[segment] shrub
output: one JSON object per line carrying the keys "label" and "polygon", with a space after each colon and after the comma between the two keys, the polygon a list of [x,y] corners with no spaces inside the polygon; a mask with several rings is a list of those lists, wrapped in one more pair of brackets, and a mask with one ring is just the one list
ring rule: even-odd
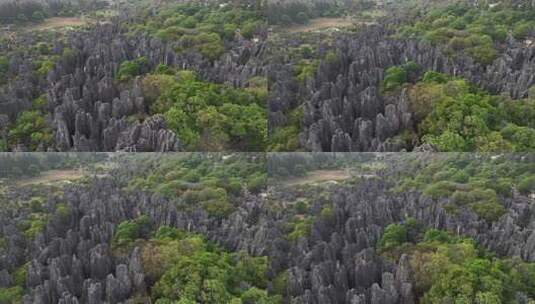
{"label": "shrub", "polygon": [[383,82],[383,87],[385,91],[389,91],[394,89],[397,88],[403,84],[407,82],[407,74],[406,72],[403,68],[395,66],[397,67],[391,67],[386,70],[386,75]]}
{"label": "shrub", "polygon": [[0,303],[20,303],[23,295],[23,288],[19,286],[14,286],[16,287],[6,288],[0,288]]}
{"label": "shrub", "polygon": [[148,64],[148,62],[144,57],[140,57],[132,61],[125,61],[121,64],[117,73],[116,78],[120,81],[126,81],[132,79],[132,78],[141,74],[144,72]]}
{"label": "shrub", "polygon": [[500,203],[493,201],[488,202],[478,202],[471,205],[471,209],[479,216],[484,219],[488,222],[493,222],[498,220],[506,211],[504,207]]}
{"label": "shrub", "polygon": [[128,220],[120,223],[117,228],[113,241],[113,246],[118,247],[122,247],[128,245],[137,239],[142,238],[146,238],[150,234],[152,224],[150,219],[147,215],[143,215],[133,220]]}
{"label": "shrub", "polygon": [[441,181],[430,185],[426,187],[423,193],[425,196],[430,197],[434,199],[438,199],[443,197],[447,197],[451,195],[456,189],[456,184],[448,181]]}
{"label": "shrub", "polygon": [[447,232],[437,229],[430,229],[425,232],[424,237],[424,241],[427,242],[432,242],[434,241],[442,243],[446,243],[450,242],[451,238],[449,234]]}
{"label": "shrub", "polygon": [[528,194],[535,193],[535,176],[531,175],[533,176],[527,176],[523,178],[522,179],[519,183],[518,185],[518,189],[521,193],[526,194]]}

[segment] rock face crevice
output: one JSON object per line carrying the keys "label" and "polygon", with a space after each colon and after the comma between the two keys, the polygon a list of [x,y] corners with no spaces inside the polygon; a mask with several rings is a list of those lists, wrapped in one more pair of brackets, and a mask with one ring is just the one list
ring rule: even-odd
{"label": "rock face crevice", "polygon": [[271,130],[286,123],[288,118],[282,113],[301,105],[304,110],[301,126],[300,141],[301,147],[310,151],[390,151],[413,150],[419,144],[416,140],[410,143],[394,138],[404,130],[415,131],[418,122],[410,109],[406,90],[395,94],[383,95],[380,90],[386,68],[412,61],[419,66],[420,73],[431,70],[464,78],[476,85],[494,94],[505,94],[515,99],[525,97],[529,89],[535,82],[535,48],[528,46],[509,37],[506,50],[491,64],[485,67],[474,62],[471,58],[461,55],[451,58],[441,53],[439,49],[423,41],[391,38],[392,32],[379,25],[365,27],[357,33],[343,33],[334,36],[332,46],[323,45],[320,41],[316,51],[320,54],[324,54],[328,48],[334,51],[339,59],[334,61],[322,60],[313,76],[300,84],[294,80],[290,62],[286,64],[286,69],[274,63],[269,72],[272,81],[269,99],[270,108],[269,125]]}

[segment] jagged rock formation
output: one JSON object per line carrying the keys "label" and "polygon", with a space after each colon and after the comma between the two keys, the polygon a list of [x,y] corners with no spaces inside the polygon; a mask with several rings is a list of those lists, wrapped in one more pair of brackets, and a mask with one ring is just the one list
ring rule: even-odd
{"label": "jagged rock formation", "polygon": [[150,217],[155,226],[167,225],[203,234],[230,251],[243,250],[253,255],[268,256],[270,261],[269,273],[270,279],[287,270],[288,278],[284,293],[288,303],[374,303],[378,304],[399,303],[408,304],[418,302],[413,290],[414,284],[408,256],[402,255],[398,261],[391,262],[375,252],[375,245],[388,224],[401,222],[408,217],[414,218],[424,225],[447,230],[472,237],[484,246],[503,256],[517,256],[526,261],[535,262],[535,206],[530,198],[517,194],[503,202],[508,212],[491,225],[469,210],[463,210],[455,216],[447,213],[442,207],[448,203],[447,199],[436,201],[422,196],[419,192],[393,193],[385,176],[377,178],[364,178],[357,183],[348,185],[332,184],[323,189],[307,192],[312,212],[318,216],[325,202],[317,191],[327,192],[333,217],[315,216],[309,235],[290,241],[286,236],[286,227],[293,215],[283,208],[273,208],[272,204],[294,200],[297,194],[286,188],[269,187],[267,201],[262,194],[257,196],[244,193],[235,212],[225,219],[211,218],[204,210],[180,211],[175,204],[150,193],[121,191],[121,180],[128,176],[95,178],[87,185],[66,185],[62,197],[49,196],[47,206],[65,203],[71,211],[67,217],[55,216],[34,240],[27,243],[16,227],[18,215],[0,216],[0,228],[7,241],[7,248],[0,257],[0,286],[9,285],[14,268],[24,263],[26,256],[30,258],[26,283],[28,291],[23,303],[127,303],[137,296],[143,296],[149,292],[138,247],[127,254],[118,256],[109,247],[118,224],[122,221],[135,218],[142,214]]}
{"label": "jagged rock formation", "polygon": [[[312,80],[308,78],[302,86],[294,82],[291,67],[286,69],[274,64],[269,76],[272,81],[270,93],[270,112],[269,121],[271,129],[285,124],[286,118],[283,111],[297,107],[302,101],[304,109],[300,139],[301,146],[307,150],[314,151],[391,151],[412,150],[419,144],[416,139],[408,146],[403,142],[392,138],[403,130],[414,131],[417,123],[410,110],[406,92],[402,91],[398,96],[384,96],[379,92],[386,68],[412,61],[418,64],[422,72],[432,70],[465,78],[476,85],[496,94],[506,94],[514,98],[526,97],[529,88],[535,83],[534,73],[535,69],[534,49],[509,37],[506,51],[490,65],[485,67],[475,63],[469,57],[458,56],[454,59],[445,56],[437,49],[424,42],[408,39],[393,39],[388,36],[393,33],[380,26],[369,26],[354,34],[339,34],[334,37],[335,41],[331,47],[340,59],[333,62],[322,60]],[[326,47],[320,43],[316,50],[322,55],[326,52]]]}
{"label": "jagged rock formation", "polygon": [[534,261],[533,250],[535,243],[535,214],[531,201],[525,197],[516,197],[506,202],[508,213],[491,225],[478,218],[474,213],[466,212],[456,217],[449,216],[442,207],[447,201],[435,202],[430,199],[424,198],[418,193],[406,193],[399,195],[391,195],[387,194],[384,182],[371,179],[361,181],[357,187],[335,188],[330,197],[334,218],[328,219],[319,217],[312,225],[310,237],[301,239],[290,247],[288,258],[289,273],[288,294],[298,303],[416,303],[408,257],[403,254],[396,264],[385,260],[375,252],[374,248],[386,224],[402,222],[406,217],[412,217],[427,226],[451,231],[470,236],[501,255],[518,256],[527,261]]}
{"label": "jagged rock formation", "polygon": [[163,42],[146,34],[142,34],[134,37],[127,36],[120,19],[111,23],[98,24],[88,31],[72,32],[65,43],[58,39],[54,43],[54,54],[61,54],[68,48],[72,55],[62,57],[44,79],[37,79],[23,55],[10,58],[10,75],[18,75],[17,79],[9,83],[0,96],[0,113],[5,114],[13,121],[20,112],[30,108],[32,99],[42,91],[46,92],[48,101],[47,110],[50,115],[48,120],[54,131],[55,141],[53,147],[43,147],[50,150],[67,151],[176,151],[182,149],[181,142],[174,132],[167,129],[162,117],[153,117],[143,121],[132,123],[131,117],[148,115],[148,106],[137,81],[130,87],[113,80],[122,62],[141,57],[146,58],[148,63],[147,72],[159,64],[197,71],[202,79],[218,83],[225,83],[238,87],[245,87],[251,77],[264,75],[263,53],[265,48],[263,40],[233,42],[226,53],[218,60],[212,63],[198,53],[188,52],[178,54],[174,50],[174,42]]}

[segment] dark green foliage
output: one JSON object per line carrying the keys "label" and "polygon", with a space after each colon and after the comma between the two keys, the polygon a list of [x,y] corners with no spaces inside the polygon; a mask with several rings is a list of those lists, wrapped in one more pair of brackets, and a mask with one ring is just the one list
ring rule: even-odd
{"label": "dark green foliage", "polygon": [[126,61],[122,63],[117,73],[116,78],[120,81],[126,81],[131,79],[136,76],[140,75],[146,71],[148,63],[144,57],[141,57],[131,61]]}
{"label": "dark green foliage", "polygon": [[399,246],[407,241],[407,229],[405,225],[397,224],[389,224],[385,229],[383,234],[381,238],[378,242],[377,247],[381,250],[387,250],[394,247]]}
{"label": "dark green foliage", "polygon": [[533,175],[529,176],[525,176],[519,183],[518,186],[518,190],[522,193],[526,194],[530,194],[535,192],[535,176]]}
{"label": "dark green foliage", "polygon": [[441,83],[445,83],[451,79],[452,78],[445,74],[433,71],[427,71],[424,75],[422,79],[423,82],[430,82]]}
{"label": "dark green foliage", "polygon": [[44,21],[45,17],[44,13],[40,11],[35,11],[32,15],[32,21],[36,22],[40,22]]}
{"label": "dark green foliage", "polygon": [[450,235],[446,232],[442,230],[436,229],[430,229],[425,232],[424,239],[425,242],[432,242],[434,241],[442,243],[448,243],[451,239]]}
{"label": "dark green foliage", "polygon": [[6,75],[9,69],[9,62],[7,57],[5,56],[0,56],[0,84],[4,83],[7,79],[6,80]]}
{"label": "dark green foliage", "polygon": [[165,240],[167,239],[172,240],[181,239],[185,236],[184,232],[178,229],[167,226],[160,226],[154,235],[154,239],[161,240]]}
{"label": "dark green foliage", "polygon": [[300,2],[289,2],[285,3],[279,2],[269,3],[268,4],[265,9],[265,13],[269,24],[276,25],[280,25],[303,24],[307,23],[309,19],[320,17],[335,17],[344,15],[349,9],[349,5],[344,7],[344,4],[335,2],[316,2],[312,3]]}
{"label": "dark green foliage", "polygon": [[113,247],[121,247],[126,246],[130,244],[137,239],[144,238],[148,237],[152,230],[152,224],[150,219],[147,215],[143,215],[133,220],[128,220],[123,222],[118,225],[113,241]]}
{"label": "dark green foliage", "polygon": [[382,91],[385,92],[391,91],[398,88],[407,82],[413,79],[415,74],[419,70],[417,64],[413,62],[408,62],[400,66],[394,66],[386,69],[384,79],[382,85]]}
{"label": "dark green foliage", "polygon": [[434,199],[438,199],[442,197],[446,197],[450,195],[455,190],[457,185],[456,184],[449,181],[439,181],[439,182],[431,184],[427,187],[425,189],[423,193],[426,196],[430,197]]}
{"label": "dark green foliage", "polygon": [[288,120],[286,126],[282,127],[274,128],[271,133],[269,137],[269,142],[268,151],[278,152],[289,151],[297,151],[299,148],[299,131],[301,127],[301,122],[303,115],[303,107],[299,107],[294,109],[288,113]]}

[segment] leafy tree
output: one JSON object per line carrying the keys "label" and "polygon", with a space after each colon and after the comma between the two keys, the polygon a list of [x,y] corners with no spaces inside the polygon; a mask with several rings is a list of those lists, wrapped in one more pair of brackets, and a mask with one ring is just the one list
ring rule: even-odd
{"label": "leafy tree", "polygon": [[40,144],[44,143],[46,144],[52,142],[52,132],[45,120],[42,113],[36,110],[32,110],[30,111],[25,111],[20,114],[14,124],[10,129],[8,136],[10,144],[24,143],[29,145],[33,151]]}
{"label": "leafy tree", "polygon": [[133,220],[128,220],[121,223],[117,226],[117,230],[114,235],[113,244],[116,247],[123,247],[128,245],[137,239],[144,238],[148,236],[151,231],[152,224],[150,219],[147,215],[143,215]]}
{"label": "leafy tree", "polygon": [[117,73],[116,78],[120,81],[126,81],[132,79],[132,78],[141,74],[145,71],[148,64],[147,60],[143,56],[131,61],[125,61],[121,64]]}
{"label": "leafy tree", "polygon": [[400,245],[407,241],[407,229],[404,225],[398,224],[389,224],[385,229],[383,234],[378,243],[378,248],[382,250],[386,250]]}

